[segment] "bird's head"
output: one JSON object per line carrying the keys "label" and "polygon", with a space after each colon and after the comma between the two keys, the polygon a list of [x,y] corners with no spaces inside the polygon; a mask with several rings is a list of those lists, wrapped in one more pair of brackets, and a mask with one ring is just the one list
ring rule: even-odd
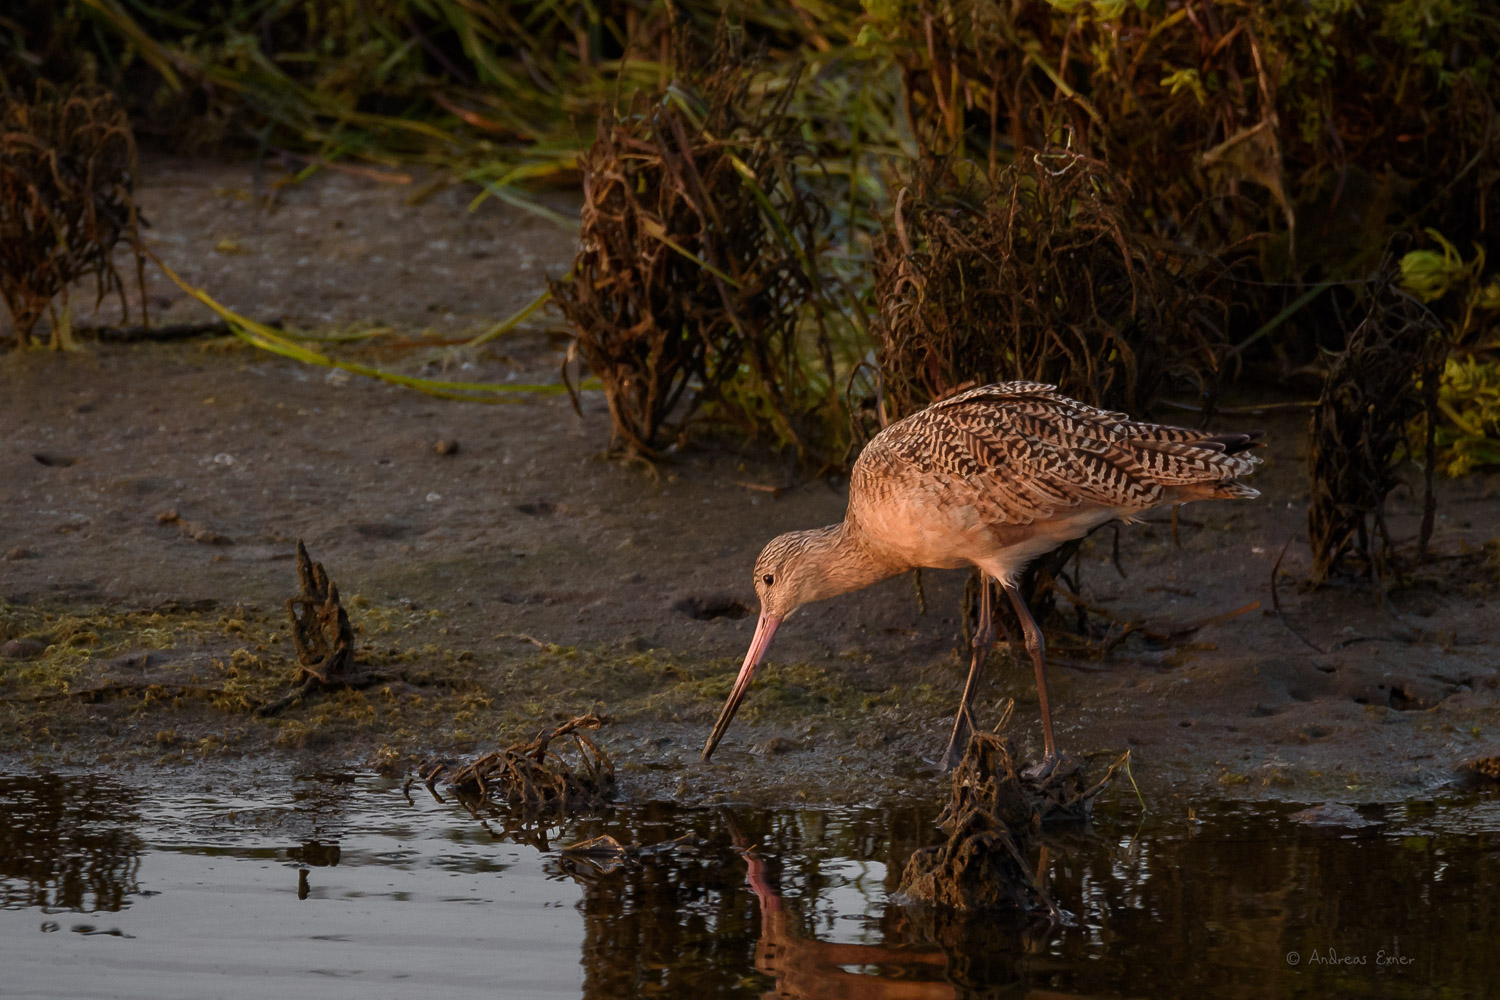
{"label": "bird's head", "polygon": [[785,533],[772,540],[761,552],[753,572],[753,584],[760,602],[762,618],[770,618],[779,623],[789,617],[802,605],[822,598],[827,578],[815,557],[829,529]]}
{"label": "bird's head", "polygon": [[775,538],[764,548],[755,565],[753,583],[760,601],[761,609],[753,638],[731,692],[704,748],[702,759],[709,759],[732,719],[756,669],[765,656],[777,628],[802,605],[852,589],[844,579],[850,574],[839,571],[846,560],[840,556],[840,525],[788,533]]}

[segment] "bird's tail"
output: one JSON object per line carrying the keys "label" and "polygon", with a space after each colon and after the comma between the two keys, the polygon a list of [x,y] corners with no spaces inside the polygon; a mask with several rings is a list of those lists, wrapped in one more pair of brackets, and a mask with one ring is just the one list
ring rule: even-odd
{"label": "bird's tail", "polygon": [[1213,488],[1212,497],[1220,499],[1254,499],[1260,496],[1259,491],[1243,484],[1233,481],[1225,481],[1214,484]]}

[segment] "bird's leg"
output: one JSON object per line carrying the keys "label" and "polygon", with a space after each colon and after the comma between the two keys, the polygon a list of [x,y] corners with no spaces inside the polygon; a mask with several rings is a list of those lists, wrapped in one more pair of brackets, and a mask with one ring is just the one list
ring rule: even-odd
{"label": "bird's leg", "polygon": [[1019,591],[1009,582],[1002,581],[1002,585],[1008,594],[1025,634],[1026,645],[1034,664],[1044,742],[1044,759],[1033,776],[1039,779],[1046,779],[1060,762],[1054,739],[1045,670],[1045,640]]}
{"label": "bird's leg", "polygon": [[994,633],[990,582],[988,576],[981,572],[978,618],[972,640],[972,662],[948,747],[944,756],[944,771],[951,771],[960,760],[969,734],[975,730],[971,709],[981,675],[993,643]]}

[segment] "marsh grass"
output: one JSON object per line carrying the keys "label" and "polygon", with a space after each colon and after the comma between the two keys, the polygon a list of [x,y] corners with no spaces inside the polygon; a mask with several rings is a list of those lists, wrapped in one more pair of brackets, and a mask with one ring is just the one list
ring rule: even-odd
{"label": "marsh grass", "polygon": [[1066,150],[1022,150],[1012,163],[987,176],[979,166],[959,159],[931,157],[918,162],[914,179],[897,196],[890,226],[875,250],[875,297],[879,312],[880,365],[890,420],[908,414],[971,383],[1016,380],[1045,382],[1090,405],[1139,413],[1149,409],[1163,389],[1174,381],[1212,397],[1225,325],[1224,307],[1205,290],[1216,275],[1209,261],[1166,253],[1131,227],[1126,207],[1133,193],[1126,180],[1100,162]]}
{"label": "marsh grass", "polygon": [[[924,157],[896,199],[890,225],[875,250],[875,292],[882,397],[878,417],[885,424],[970,385],[1017,380],[1056,384],[1065,394],[1103,409],[1143,414],[1167,387],[1192,389],[1211,409],[1218,391],[1227,317],[1224,302],[1211,293],[1221,271],[1213,260],[1183,251],[1172,253],[1131,226],[1128,209],[1131,187],[1104,164],[1067,149],[1021,150],[1012,162],[993,171],[958,157]],[[1072,541],[1032,565],[1022,582],[1022,593],[1042,611],[1051,609],[1051,586],[1080,544]],[[978,593],[973,580],[965,598],[966,618]],[[1009,622],[1011,611],[1001,602],[1001,615]]]}
{"label": "marsh grass", "polygon": [[114,265],[113,250],[122,240],[138,246],[138,223],[133,193],[138,174],[134,139],[124,111],[109,92],[83,85],[64,88],[38,82],[30,99],[0,90],[0,296],[8,310],[17,344],[25,347],[38,320],[50,313],[54,347],[68,346],[71,310],[67,292],[69,285],[91,276],[95,281],[98,301],[114,291],[126,309],[122,278]]}
{"label": "marsh grass", "polygon": [[1464,245],[1489,222],[1473,211],[1500,172],[1494,53],[1500,41],[1500,18],[1485,0],[1401,0],[1375,5],[1244,0],[1117,1],[1107,0],[918,0],[912,5],[872,4],[871,20],[901,64],[913,129],[930,149],[963,149],[993,169],[1020,148],[1046,146],[1071,131],[1077,151],[1101,160],[1138,184],[1133,221],[1148,233],[1216,253],[1250,254],[1262,281],[1287,281],[1368,275],[1376,266],[1388,229],[1433,224]]}
{"label": "marsh grass", "polygon": [[[1396,286],[1396,267],[1388,260],[1386,274],[1363,304],[1363,316],[1347,336],[1345,348],[1330,358],[1323,389],[1313,413],[1308,461],[1312,488],[1308,517],[1314,582],[1324,582],[1338,568],[1360,571],[1374,582],[1396,573],[1396,549],[1385,516],[1386,497],[1400,484],[1399,466],[1412,458],[1425,468],[1424,513],[1418,539],[1418,554],[1424,554],[1433,529],[1435,505],[1433,490],[1440,377],[1449,345],[1436,316]],[[1413,429],[1419,424],[1426,429],[1421,439],[1414,440]]]}
{"label": "marsh grass", "polygon": [[[885,362],[887,417],[966,382],[1027,370],[1089,401],[1138,410],[1180,377],[1201,393],[1249,364],[1274,378],[1365,347],[1345,339],[1393,234],[1437,233],[1463,257],[1423,249],[1438,271],[1469,268],[1474,289],[1493,287],[1482,260],[1495,257],[1493,189],[1500,178],[1500,17],[1487,0],[1394,0],[1380,4],[1286,0],[803,0],[796,5],[734,4],[728,14],[761,59],[750,83],[738,83],[739,128],[770,108],[785,121],[762,134],[702,129],[713,95],[674,37],[708,38],[727,10],[705,0],[479,4],[472,0],[166,0],[21,0],[0,22],[0,83],[96,75],[124,95],[141,129],[154,136],[223,138],[302,163],[299,177],[335,167],[412,183],[414,200],[452,179],[544,215],[530,191],[591,176],[592,233],[582,291],[553,289],[611,396],[617,439],[640,454],[672,446],[689,418],[755,433],[823,464],[845,464],[850,409],[876,394],[865,356],[877,346]],[[1440,368],[1435,459],[1454,473],[1495,461],[1493,306],[1454,315],[1457,293],[1434,303],[1455,354]],[[981,302],[991,290],[937,264],[962,245],[985,248],[980,274],[1005,277],[1073,254],[1060,306],[1042,297],[1003,316],[1026,329],[1006,344],[964,341],[944,311]],[[1042,150],[1055,171],[1059,146],[1091,169],[1088,196],[1065,174],[1035,174],[1006,203],[1032,206],[1034,227],[1004,247],[977,229],[1001,198],[983,186]],[[340,360],[318,346],[239,324],[246,341],[275,352],[461,398],[513,399],[514,388],[407,378]],[[1313,483],[1339,507],[1369,509],[1351,477]],[[1096,266],[1103,269],[1095,319],[1067,325]],[[926,184],[911,178],[937,156],[975,165]],[[618,266],[638,257],[643,289],[627,305]],[[1426,347],[1401,337],[1409,371],[1426,370]],[[17,325],[35,323],[36,297],[16,296]],[[1124,327],[1113,297],[1127,287],[1134,306]],[[541,304],[537,301],[487,334],[499,337]],[[409,164],[432,168],[434,182],[416,186]],[[682,281],[683,303],[650,301]],[[897,214],[892,192],[905,185],[912,200]],[[672,178],[671,163],[698,171]]]}
{"label": "marsh grass", "polygon": [[[1495,242],[1490,193],[1500,175],[1500,83],[1493,55],[1500,42],[1500,16],[1483,0],[1395,0],[1380,5],[1219,0],[1132,3],[1101,0],[918,0],[913,4],[871,4],[871,23],[900,64],[913,133],[927,150],[955,151],[994,170],[1032,148],[1063,144],[1133,182],[1133,197],[1120,203],[1123,227],[1170,258],[1190,252],[1224,269],[1216,294],[1226,304],[1221,368],[1252,364],[1273,376],[1299,370],[1326,370],[1311,473],[1315,576],[1321,578],[1346,554],[1367,558],[1376,575],[1390,562],[1372,550],[1371,535],[1384,536],[1382,505],[1401,445],[1433,410],[1430,389],[1442,372],[1441,400],[1468,415],[1459,422],[1444,410],[1438,452],[1421,440],[1412,454],[1429,466],[1438,455],[1453,468],[1490,454],[1485,390],[1492,345],[1469,346],[1462,317],[1446,316],[1450,329],[1435,337],[1409,307],[1369,288],[1388,284],[1380,262],[1393,237],[1430,227],[1466,254],[1425,251],[1426,275],[1485,282],[1472,267]],[[1441,362],[1445,346],[1459,347],[1457,366]]]}
{"label": "marsh grass", "polygon": [[[721,3],[620,0],[606,4],[536,0],[490,3],[467,0],[255,0],[230,4],[207,0],[174,0],[152,5],[136,0],[18,0],[24,5],[13,20],[0,19],[0,34],[15,56],[0,59],[0,77],[69,76],[92,67],[132,96],[143,130],[179,142],[238,145],[299,156],[307,174],[339,164],[389,169],[417,163],[478,186],[478,198],[499,197],[538,209],[526,192],[538,184],[574,184],[601,110],[628,107],[636,94],[659,92],[674,76],[671,37],[686,30],[708,37],[727,10]],[[848,0],[809,0],[792,9],[741,3],[727,9],[767,52],[783,81],[802,57],[813,54],[815,73],[834,66],[828,86],[813,83],[797,96],[800,116],[827,146],[848,142],[852,125],[860,145],[879,144],[895,93],[842,87],[840,67],[864,63],[868,54],[856,46],[861,8]],[[850,118],[851,95],[870,106]],[[870,177],[859,169],[854,182],[867,186]]]}
{"label": "marsh grass", "polygon": [[[703,55],[683,56],[697,46],[687,34],[676,39],[677,64],[692,66],[653,99],[638,98],[628,112],[605,114],[584,165],[580,249],[569,281],[552,283],[552,298],[573,329],[576,353],[604,384],[618,444],[634,455],[655,456],[707,402],[728,419],[806,452],[824,452],[809,415],[839,407],[833,326],[838,312],[817,260],[829,232],[830,214],[822,198],[799,180],[796,164],[812,156],[788,107],[796,83],[770,92],[757,87],[759,60],[746,52],[743,39],[722,23],[712,49]],[[837,426],[824,412],[821,427]]]}

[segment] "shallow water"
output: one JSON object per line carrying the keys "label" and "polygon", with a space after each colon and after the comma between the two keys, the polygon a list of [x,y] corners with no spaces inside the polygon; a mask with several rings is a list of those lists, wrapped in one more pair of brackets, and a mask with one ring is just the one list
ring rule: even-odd
{"label": "shallow water", "polygon": [[[889,899],[911,850],[936,841],[935,802],[834,810],[681,809],[668,803],[628,806],[514,839],[498,817],[482,823],[455,801],[437,802],[418,786],[409,801],[397,782],[347,775],[307,776],[236,793],[214,776],[163,772],[151,783],[92,775],[11,775],[0,782],[0,997],[294,997],[821,997],[1485,997],[1499,989],[1500,796],[1490,790],[1401,806],[1360,808],[1360,829],[1312,827],[1290,819],[1298,806],[1199,805],[1196,818],[1154,816],[1141,825],[1132,802],[1105,811],[1089,829],[1050,832],[1038,861],[1069,922],[1054,927],[993,919],[961,921],[907,910]],[[691,835],[676,847],[618,868],[560,854],[559,847],[602,833],[645,845]]]}

